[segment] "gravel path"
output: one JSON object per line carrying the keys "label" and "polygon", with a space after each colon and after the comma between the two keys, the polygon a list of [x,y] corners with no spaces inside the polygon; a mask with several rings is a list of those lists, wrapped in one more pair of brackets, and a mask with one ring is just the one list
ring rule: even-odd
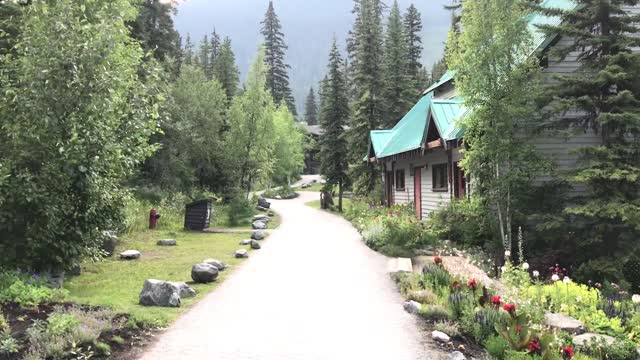
{"label": "gravel path", "polygon": [[304,202],[316,200],[318,193],[303,193],[295,200],[273,201],[273,208],[283,216],[282,226],[266,240],[262,249],[251,253],[251,257],[225,282],[174,323],[141,358],[147,360],[172,359],[193,359],[240,360],[244,359],[277,360],[293,359],[310,360],[319,359],[334,360],[375,359],[396,360],[432,359],[415,318],[403,311],[401,298],[386,272],[386,258],[370,250],[361,242],[355,229],[342,218],[304,206]]}

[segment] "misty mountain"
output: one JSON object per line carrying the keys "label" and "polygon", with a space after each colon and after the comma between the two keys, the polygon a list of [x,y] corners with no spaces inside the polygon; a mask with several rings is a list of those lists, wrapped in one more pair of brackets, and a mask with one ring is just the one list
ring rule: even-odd
{"label": "misty mountain", "polygon": [[[287,60],[290,65],[290,81],[300,115],[303,113],[304,100],[311,85],[317,89],[317,85],[325,73],[331,43],[334,35],[343,46],[354,19],[351,11],[354,3],[350,0],[275,0],[274,5],[282,25],[288,47]],[[258,47],[262,40],[260,33],[260,25],[268,5],[268,0],[189,0],[179,5],[175,19],[176,27],[184,39],[188,33],[196,47],[204,35],[212,32],[214,28],[222,36],[229,36],[232,40],[237,62],[242,74],[246,73]],[[423,62],[428,69],[442,56],[444,45],[450,25],[450,14],[442,5],[450,4],[452,0],[398,0],[403,11],[413,2],[422,14],[423,26]],[[391,0],[387,0],[387,4],[391,5]]]}

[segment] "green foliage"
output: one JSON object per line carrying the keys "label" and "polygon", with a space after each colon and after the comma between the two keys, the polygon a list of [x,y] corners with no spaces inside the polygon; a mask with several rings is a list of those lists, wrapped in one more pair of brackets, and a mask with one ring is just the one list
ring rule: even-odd
{"label": "green foliage", "polygon": [[404,15],[404,28],[406,39],[408,58],[408,73],[410,77],[412,90],[418,95],[422,93],[424,87],[430,80],[426,70],[422,67],[422,53],[423,49],[421,32],[423,28],[422,24],[421,15],[415,6],[416,5],[411,4]]}
{"label": "green foliage", "polygon": [[238,93],[239,73],[235,60],[235,55],[232,49],[231,40],[229,37],[225,37],[218,54],[213,63],[213,76],[222,86],[227,96],[228,103]]}
{"label": "green foliage", "polygon": [[280,105],[274,114],[273,119],[274,136],[273,141],[274,151],[273,155],[275,159],[273,166],[271,170],[273,172],[272,181],[277,184],[284,184],[288,188],[292,178],[299,176],[302,172],[304,168],[304,135],[296,124],[293,116],[286,105]]}
{"label": "green foliage", "polygon": [[68,293],[65,289],[53,289],[47,286],[46,283],[35,275],[31,276],[13,271],[0,272],[0,304],[14,302],[22,306],[28,307],[32,307],[42,303],[63,301]]}
{"label": "green foliage", "polygon": [[447,308],[443,306],[439,305],[423,305],[419,311],[419,315],[425,319],[431,321],[446,321],[450,319],[451,315]]}
{"label": "green foliage", "polygon": [[241,96],[237,96],[233,99],[229,112],[229,132],[225,142],[226,157],[229,168],[233,170],[232,175],[235,185],[248,195],[256,184],[267,181],[272,173],[274,148],[273,140],[274,136],[273,119],[275,108],[270,93],[265,89],[267,69],[264,60],[264,51],[260,51],[256,58],[246,79],[245,86],[246,90]]}
{"label": "green foliage", "polygon": [[472,196],[482,199],[493,214],[494,223],[506,248],[511,245],[515,195],[520,189],[529,187],[534,179],[546,165],[541,156],[527,140],[538,109],[532,96],[540,91],[540,68],[536,58],[531,56],[531,34],[527,21],[527,1],[499,0],[492,1],[478,0],[468,0],[463,2],[462,23],[463,32],[451,42],[448,57],[450,68],[456,72],[456,89],[467,107],[475,109],[463,121],[466,145],[462,162],[463,169],[474,176],[474,191]]}
{"label": "green foliage", "polygon": [[484,344],[488,354],[499,360],[505,359],[506,353],[509,348],[509,344],[503,337],[495,335],[488,338]]}
{"label": "green foliage", "polygon": [[592,341],[586,344],[581,350],[587,354],[601,360],[636,360],[638,355],[637,350],[637,345],[631,341],[625,340],[618,340],[609,346],[604,340],[598,341],[592,338]]}
{"label": "green foliage", "polygon": [[3,85],[0,115],[0,160],[8,176],[0,188],[0,238],[12,240],[0,242],[0,263],[39,270],[62,269],[90,252],[101,231],[112,228],[122,220],[123,200],[127,192],[121,184],[154,149],[149,143],[150,136],[157,131],[158,108],[164,97],[159,86],[159,72],[152,62],[145,64],[140,46],[131,39],[125,22],[136,18],[136,8],[127,0],[81,2],[65,0],[52,2],[34,2],[20,10],[20,34],[16,42],[14,54],[0,58],[0,81]]}
{"label": "green foliage", "polygon": [[504,266],[504,270],[501,277],[504,284],[512,288],[520,288],[527,287],[531,282],[530,276],[528,272],[520,267],[515,265],[509,260],[507,260]]}
{"label": "green foliage", "polygon": [[238,226],[243,224],[253,213],[253,207],[250,201],[243,196],[239,195],[232,198],[229,203],[227,209],[228,224],[232,227]]}
{"label": "green foliage", "polygon": [[20,344],[17,339],[13,338],[9,330],[0,331],[0,356],[4,357],[5,356],[9,357],[10,355],[18,353],[20,350]]}
{"label": "green foliage", "polygon": [[164,136],[159,139],[161,148],[144,166],[143,181],[171,191],[189,192],[198,187],[220,192],[228,187],[228,167],[224,150],[224,143],[221,135],[224,129],[227,100],[224,90],[218,80],[207,80],[205,74],[199,67],[184,65],[178,78],[171,86],[171,97],[166,109],[168,114],[161,124]]}
{"label": "green foliage", "polygon": [[272,0],[270,2],[264,20],[261,22],[262,26],[261,33],[264,37],[264,44],[265,50],[264,63],[267,67],[266,80],[266,88],[271,94],[276,105],[285,104],[293,115],[297,115],[295,103],[289,83],[289,79],[288,70],[289,66],[285,62],[285,52],[287,48],[279,19],[275,11]]}
{"label": "green foliage", "polygon": [[441,239],[454,241],[464,247],[477,246],[481,246],[490,243],[500,236],[496,234],[493,216],[492,218],[486,204],[477,197],[472,197],[461,200],[453,201],[445,208],[440,211],[430,213],[429,225],[432,232]]}
{"label": "green foliage", "polygon": [[437,294],[441,296],[445,294],[446,289],[450,286],[452,282],[452,278],[450,274],[441,266],[433,264],[428,264],[422,269],[423,275],[423,282],[427,288],[433,289]]}
{"label": "green foliage", "polygon": [[440,331],[450,336],[451,337],[455,337],[460,335],[460,332],[458,327],[455,323],[447,321],[440,321],[434,324],[434,326],[435,330]]}
{"label": "green foliage", "polygon": [[495,326],[500,320],[500,316],[499,311],[493,308],[485,307],[475,308],[467,307],[464,311],[460,320],[460,326],[463,331],[473,337],[478,343],[482,343],[488,340],[492,336],[497,335]]}
{"label": "green foliage", "polygon": [[321,163],[321,172],[327,181],[326,187],[338,186],[338,210],[342,212],[342,200],[343,188],[349,185],[349,180],[347,176],[347,141],[344,134],[344,128],[347,124],[350,111],[348,101],[346,78],[343,72],[344,63],[337,46],[335,38],[334,40],[329,58],[328,75],[321,87],[321,104],[319,117],[320,123],[325,132],[319,142],[320,149],[319,156]]}
{"label": "green foliage", "polygon": [[281,186],[276,188],[270,189],[263,193],[264,197],[274,199],[292,199],[297,197],[299,195],[289,186]]}
{"label": "green foliage", "polygon": [[305,103],[305,112],[304,121],[309,125],[318,125],[318,106],[316,100],[316,94],[313,87],[311,87]]}

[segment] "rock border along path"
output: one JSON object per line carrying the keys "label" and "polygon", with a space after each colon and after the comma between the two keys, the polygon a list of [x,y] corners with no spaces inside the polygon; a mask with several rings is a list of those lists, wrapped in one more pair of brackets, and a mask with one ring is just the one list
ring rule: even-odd
{"label": "rock border along path", "polygon": [[318,360],[362,359],[399,360],[434,359],[424,340],[425,336],[419,328],[415,317],[405,313],[402,307],[403,301],[386,271],[386,258],[370,250],[363,244],[357,231],[345,220],[337,216],[307,207],[303,203],[317,199],[318,193],[306,193],[294,200],[274,201],[273,206],[283,219],[281,227],[268,238],[260,251],[252,252],[250,258],[216,290],[208,295],[174,323],[141,358],[145,360],[180,359],[240,359],[283,360],[287,359]]}

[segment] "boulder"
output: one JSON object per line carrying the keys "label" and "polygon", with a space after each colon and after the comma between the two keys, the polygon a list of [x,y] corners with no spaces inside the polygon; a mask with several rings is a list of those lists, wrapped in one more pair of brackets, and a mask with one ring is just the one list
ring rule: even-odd
{"label": "boulder", "polygon": [[466,360],[466,357],[460,351],[456,351],[448,355],[448,360]]}
{"label": "boulder", "polygon": [[268,210],[269,209],[259,206],[257,206],[256,209],[263,212],[267,212]]}
{"label": "boulder", "polygon": [[251,239],[256,240],[263,240],[265,237],[265,233],[261,231],[253,231],[251,237]]}
{"label": "boulder", "polygon": [[212,265],[206,263],[194,264],[191,271],[191,278],[197,283],[209,283],[215,280],[218,276],[219,272],[217,268]]}
{"label": "boulder", "polygon": [[118,242],[118,238],[113,231],[103,231],[102,234],[102,238],[100,247],[102,251],[104,251],[109,257],[113,255],[114,252]]}
{"label": "boulder", "polygon": [[226,268],[226,264],[218,260],[214,259],[207,259],[202,262],[211,265],[217,268],[219,270],[217,271],[222,271]]}
{"label": "boulder", "polygon": [[248,256],[248,251],[245,249],[238,249],[240,250],[236,250],[234,256],[237,258],[247,258]]}
{"label": "boulder", "polygon": [[190,287],[187,283],[183,282],[171,282],[171,284],[175,286],[178,290],[178,295],[179,293],[180,298],[184,298],[193,297],[196,295],[196,291]]}
{"label": "boulder", "polygon": [[121,253],[120,254],[120,258],[124,260],[132,260],[139,259],[141,255],[141,254],[139,251],[135,250],[127,250]]}
{"label": "boulder", "polygon": [[436,302],[437,298],[435,294],[432,291],[428,290],[413,290],[415,291],[410,291],[407,295],[407,299],[415,301],[424,304],[432,304]]}
{"label": "boulder", "polygon": [[405,310],[406,311],[412,314],[415,314],[419,312],[421,308],[422,305],[419,303],[415,301],[408,301],[404,303],[403,307]]}
{"label": "boulder", "polygon": [[268,215],[262,214],[258,214],[260,215],[256,215],[253,217],[253,221],[259,221],[268,222],[270,219]]}
{"label": "boulder", "polygon": [[162,239],[157,242],[158,247],[159,246],[175,246],[177,245],[177,241],[174,239]]}
{"label": "boulder", "polygon": [[585,334],[578,335],[573,337],[573,344],[577,347],[582,347],[587,345],[594,341],[597,343],[604,341],[607,345],[612,345],[616,340],[612,337],[607,335],[603,335],[594,333],[583,333]]}
{"label": "boulder", "polygon": [[583,323],[576,319],[566,315],[555,313],[546,313],[544,317],[544,324],[551,328],[561,330],[569,333],[575,335],[579,335],[584,333],[585,329]]}
{"label": "boulder", "polygon": [[443,343],[446,343],[450,341],[450,337],[446,334],[440,331],[436,331],[438,330],[432,332],[432,336],[433,340]]}
{"label": "boulder", "polygon": [[139,296],[139,302],[141,305],[150,306],[175,307],[179,307],[181,302],[180,294],[180,290],[176,285],[169,282],[151,279],[145,281],[142,291]]}
{"label": "boulder", "polygon": [[275,214],[273,211],[269,211],[268,214],[268,216],[272,217],[276,215]]}
{"label": "boulder", "polygon": [[267,225],[265,222],[261,221],[256,221],[252,223],[252,228],[256,230],[262,230],[267,229]]}
{"label": "boulder", "polygon": [[270,201],[269,203],[265,198],[259,198],[258,201],[257,205],[260,207],[267,209],[269,209],[271,205]]}
{"label": "boulder", "polygon": [[253,240],[251,239],[244,239],[239,242],[240,245],[250,245]]}
{"label": "boulder", "polygon": [[255,250],[261,249],[261,246],[258,241],[254,240],[251,240],[250,243],[250,247]]}

